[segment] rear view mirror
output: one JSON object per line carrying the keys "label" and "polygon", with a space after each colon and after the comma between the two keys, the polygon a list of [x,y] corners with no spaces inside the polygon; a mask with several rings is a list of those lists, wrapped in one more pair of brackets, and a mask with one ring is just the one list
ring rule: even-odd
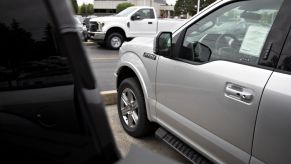
{"label": "rear view mirror", "polygon": [[154,44],[154,53],[158,55],[165,56],[170,56],[172,44],[172,32],[163,32],[159,33],[155,39]]}
{"label": "rear view mirror", "polygon": [[199,42],[195,42],[193,43],[192,44],[192,52],[194,57],[194,61],[201,62],[205,62],[209,61],[212,53],[211,49],[207,46],[206,45]]}

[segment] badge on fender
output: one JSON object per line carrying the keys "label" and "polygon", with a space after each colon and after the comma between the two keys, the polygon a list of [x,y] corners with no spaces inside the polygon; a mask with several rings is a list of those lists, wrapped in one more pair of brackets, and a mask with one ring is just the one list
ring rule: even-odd
{"label": "badge on fender", "polygon": [[156,55],[148,53],[145,52],[143,55],[145,58],[150,58],[148,59],[156,60]]}

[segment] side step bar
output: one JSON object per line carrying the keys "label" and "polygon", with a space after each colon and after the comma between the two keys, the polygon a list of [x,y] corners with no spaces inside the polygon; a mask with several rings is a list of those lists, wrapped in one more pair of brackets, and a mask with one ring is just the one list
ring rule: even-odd
{"label": "side step bar", "polygon": [[155,135],[170,146],[177,151],[182,155],[188,159],[188,160],[194,164],[213,164],[209,160],[204,157],[199,153],[188,146],[182,141],[169,132],[162,128],[159,128],[155,133]]}

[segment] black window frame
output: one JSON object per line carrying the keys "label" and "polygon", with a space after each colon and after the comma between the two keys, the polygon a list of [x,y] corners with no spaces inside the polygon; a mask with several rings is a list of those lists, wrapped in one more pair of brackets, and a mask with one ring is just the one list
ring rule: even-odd
{"label": "black window frame", "polygon": [[284,46],[280,55],[279,60],[277,66],[275,70],[275,72],[277,72],[285,74],[291,75],[291,70],[286,70],[284,66],[284,62],[285,63],[287,59],[289,64],[290,63],[291,66],[291,27],[287,37],[286,42],[285,40]]}

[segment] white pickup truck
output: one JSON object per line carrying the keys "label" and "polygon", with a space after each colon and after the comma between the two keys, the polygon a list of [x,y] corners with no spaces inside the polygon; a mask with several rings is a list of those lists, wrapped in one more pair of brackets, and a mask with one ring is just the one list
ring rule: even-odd
{"label": "white pickup truck", "polygon": [[160,31],[172,31],[176,29],[186,22],[185,20],[181,19],[158,19],[155,11],[153,7],[136,6],[130,7],[117,14],[112,16],[100,17],[94,18],[90,20],[89,30],[88,32],[89,38],[101,45],[105,45],[107,48],[114,49],[118,49],[122,45],[123,41],[128,40],[135,37],[142,36],[153,36]]}

